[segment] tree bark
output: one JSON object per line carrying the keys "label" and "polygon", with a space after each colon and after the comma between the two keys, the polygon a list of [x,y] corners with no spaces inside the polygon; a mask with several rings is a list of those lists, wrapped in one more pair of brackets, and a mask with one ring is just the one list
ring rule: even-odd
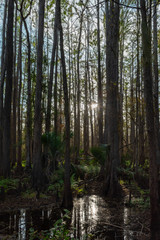
{"label": "tree bark", "polygon": [[2,169],[3,161],[3,101],[4,101],[3,97],[4,87],[4,83],[6,67],[6,44],[5,37],[6,29],[7,11],[7,6],[8,0],[5,1],[4,13],[3,22],[2,39],[2,45],[1,62],[1,70],[0,87],[0,175],[4,174],[3,173],[3,167]]}
{"label": "tree bark", "polygon": [[43,44],[44,24],[44,18],[45,0],[39,0],[39,17],[38,36],[37,57],[37,69],[36,90],[35,106],[34,127],[34,137],[33,158],[33,184],[34,186],[37,190],[42,186],[43,182],[42,174],[41,157],[42,145],[41,141],[42,129],[42,111],[41,107],[42,95],[42,85],[43,77],[42,73],[43,53]]}
{"label": "tree bark", "polygon": [[17,92],[18,82],[16,68],[17,50],[17,8],[15,11],[15,18],[14,22],[15,26],[14,41],[13,59],[13,91],[12,95],[13,99],[12,104],[12,113],[11,130],[11,161],[12,161],[11,165],[14,166],[16,162],[16,142],[17,138],[16,137],[17,133],[16,129],[17,125]]}
{"label": "tree bark", "polygon": [[58,19],[59,15],[58,17],[57,4],[57,0],[56,3],[55,14],[54,31],[54,36],[52,52],[51,62],[50,69],[50,76],[48,86],[48,98],[47,109],[46,126],[46,132],[48,133],[50,132],[51,118],[51,104],[52,96],[53,80],[53,74],[55,63],[54,65],[56,51],[58,39],[58,30],[57,32]]}
{"label": "tree bark", "polygon": [[30,38],[28,28],[26,21],[26,20],[22,15],[22,21],[23,21],[27,36],[27,40],[28,54],[27,71],[28,76],[27,87],[27,96],[28,94],[27,101],[27,112],[26,129],[26,168],[31,168],[31,151],[32,133],[32,119],[31,102],[31,49]]}
{"label": "tree bark", "polygon": [[86,64],[85,75],[85,81],[84,85],[85,83],[84,89],[85,87],[85,94],[84,111],[84,137],[83,135],[84,143],[84,154],[87,156],[89,148],[89,129],[88,112],[88,91],[89,69],[89,35],[90,33],[89,18],[87,13],[87,27],[86,46],[87,52],[85,53],[86,57],[85,55],[86,61],[85,59]]}
{"label": "tree bark", "polygon": [[99,0],[97,0],[97,42],[98,58],[98,128],[99,132],[98,130],[99,136],[99,144],[102,144],[103,140],[103,101],[102,88],[102,84],[101,67],[101,60],[100,43],[100,31],[99,14]]}
{"label": "tree bark", "polygon": [[76,113],[77,117],[77,121],[76,119],[77,125],[76,123],[77,127],[76,132],[75,131],[76,137],[76,163],[78,163],[78,160],[80,148],[80,136],[81,138],[80,133],[80,98],[81,94],[80,85],[80,65],[79,60],[81,44],[82,27],[83,21],[83,12],[82,10],[80,21],[79,39],[78,41],[77,58],[77,115]]}
{"label": "tree bark", "polygon": [[18,91],[18,99],[17,103],[18,117],[18,122],[17,120],[18,128],[18,134],[17,138],[18,146],[18,153],[17,166],[20,170],[22,166],[21,164],[22,156],[22,138],[21,117],[21,100],[22,84],[22,18],[21,20],[20,32],[19,39],[19,44],[18,57],[17,74],[17,78],[19,81],[18,86],[19,84]]}
{"label": "tree bark", "polygon": [[155,121],[156,139],[157,150],[156,155],[157,153],[157,160],[160,166],[160,139],[159,122],[159,88],[158,83],[159,85],[158,67],[158,55],[157,50],[158,46],[157,33],[157,2],[158,1],[154,0],[154,4],[153,19],[153,57],[154,81],[154,103]]}
{"label": "tree bark", "polygon": [[143,60],[143,64],[144,84],[144,88],[146,107],[146,116],[147,128],[149,145],[150,165],[150,193],[151,215],[151,229],[156,229],[157,231],[160,227],[160,221],[159,212],[158,205],[159,207],[158,196],[158,174],[156,160],[156,144],[155,123],[154,115],[153,98],[153,88],[152,69],[151,58],[152,60],[151,53],[151,29],[150,25],[151,17],[150,15],[148,20],[147,17],[147,13],[145,0],[141,0],[140,3],[141,7],[142,23],[142,38]]}
{"label": "tree bark", "polygon": [[133,83],[134,75],[133,71],[134,73],[134,63],[133,48],[133,44],[132,47],[132,51],[131,62],[131,66],[130,75],[131,73],[130,80],[130,87],[131,85],[130,90],[130,119],[131,123],[130,140],[130,149],[131,153],[132,163],[135,164],[135,116],[134,99],[134,85]]}
{"label": "tree bark", "polygon": [[4,109],[4,115],[3,134],[3,176],[7,178],[10,174],[10,153],[11,135],[10,131],[11,111],[12,91],[13,71],[13,29],[14,9],[14,0],[9,0],[8,9],[8,18],[7,31],[6,50],[6,71],[7,69],[6,84],[5,98]]}
{"label": "tree bark", "polygon": [[105,14],[109,17],[106,18],[107,37],[106,56],[106,60],[107,88],[107,105],[108,109],[107,110],[108,132],[108,143],[110,146],[110,154],[109,158],[111,163],[109,164],[110,170],[110,175],[105,179],[104,190],[106,194],[108,193],[113,196],[117,194],[118,183],[117,172],[117,168],[119,164],[119,148],[118,125],[118,108],[117,104],[118,90],[118,51],[119,29],[119,5],[111,0],[108,6],[108,12]]}
{"label": "tree bark", "polygon": [[57,46],[56,60],[55,73],[55,77],[54,92],[54,128],[55,134],[57,137],[58,131],[58,112],[57,99],[58,101],[57,94],[58,87],[57,84],[57,79],[58,75],[57,77],[58,71],[58,44]]}
{"label": "tree bark", "polygon": [[64,100],[64,104],[65,124],[65,143],[66,141],[65,150],[65,170],[64,187],[63,206],[64,207],[68,209],[69,209],[73,206],[73,202],[71,189],[70,176],[70,116],[69,107],[68,88],[67,77],[66,70],[65,57],[64,53],[63,38],[63,31],[61,21],[61,4],[60,0],[57,0],[58,10],[57,8],[59,15],[59,20],[60,40],[60,47],[61,57],[63,76],[63,84]]}

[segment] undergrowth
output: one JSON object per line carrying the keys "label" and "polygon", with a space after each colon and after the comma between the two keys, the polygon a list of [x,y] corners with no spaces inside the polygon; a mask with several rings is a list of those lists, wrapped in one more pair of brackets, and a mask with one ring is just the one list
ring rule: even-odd
{"label": "undergrowth", "polygon": [[11,189],[17,189],[18,188],[19,180],[20,179],[15,179],[7,178],[5,179],[1,179],[0,182],[0,188],[2,188],[3,187],[5,191],[6,192]]}
{"label": "undergrowth", "polygon": [[61,219],[57,220],[51,229],[46,231],[42,231],[38,233],[38,231],[33,228],[30,228],[29,239],[32,240],[36,239],[38,240],[42,239],[40,240],[74,240],[74,239],[71,235],[72,229],[69,229],[69,227],[68,222],[69,222],[71,218],[71,212],[65,209],[65,213],[62,217]]}

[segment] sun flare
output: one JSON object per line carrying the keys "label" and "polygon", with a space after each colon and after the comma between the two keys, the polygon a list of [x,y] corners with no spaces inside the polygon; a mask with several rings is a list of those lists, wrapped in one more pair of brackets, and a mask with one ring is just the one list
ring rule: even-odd
{"label": "sun flare", "polygon": [[92,109],[94,109],[98,107],[98,104],[96,103],[92,103],[91,106]]}

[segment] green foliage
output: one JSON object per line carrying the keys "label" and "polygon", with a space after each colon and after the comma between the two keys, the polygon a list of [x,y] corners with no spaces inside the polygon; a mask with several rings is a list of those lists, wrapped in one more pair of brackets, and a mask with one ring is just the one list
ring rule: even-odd
{"label": "green foliage", "polygon": [[58,240],[73,240],[75,239],[71,237],[71,230],[73,229],[68,229],[68,225],[67,223],[69,219],[70,221],[70,213],[69,211],[65,209],[65,213],[62,218],[56,221],[52,228],[48,231],[42,231],[39,233],[32,228],[30,228],[29,239],[32,240],[36,239],[39,240]]}
{"label": "green foliage", "polygon": [[81,167],[80,165],[80,169],[84,172],[84,175],[88,178],[94,177],[98,175],[100,170],[100,167],[98,166],[88,165],[90,166],[86,165],[82,165]]}
{"label": "green foliage", "polygon": [[6,179],[1,179],[0,182],[0,187],[3,187],[5,191],[6,192],[11,189],[17,189],[18,188],[19,180],[20,179],[12,179],[8,178]]}
{"label": "green foliage", "polygon": [[106,160],[108,152],[109,154],[109,149],[110,149],[109,145],[105,144],[103,144],[99,146],[95,146],[91,148],[91,152],[95,159],[100,165],[104,165],[104,164]]}
{"label": "green foliage", "polygon": [[52,183],[61,182],[63,179],[64,181],[64,168],[62,167],[60,168],[59,168],[53,173],[51,177],[51,181]]}
{"label": "green foliage", "polygon": [[131,207],[137,207],[143,209],[148,209],[150,206],[150,198],[148,197],[144,199],[143,197],[139,197],[141,198],[136,198],[131,201]]}
{"label": "green foliage", "polygon": [[143,165],[140,165],[141,168],[146,172],[148,172],[149,168],[149,159],[145,159],[145,161]]}
{"label": "green foliage", "polygon": [[122,175],[124,179],[125,178],[126,180],[130,180],[134,179],[134,172],[131,167],[130,169],[129,167],[127,168],[121,167],[117,169],[120,175]]}
{"label": "green foliage", "polygon": [[50,179],[50,185],[48,187],[47,191],[49,191],[50,193],[50,191],[56,194],[57,194],[58,191],[58,194],[61,194],[63,190],[64,186],[64,168],[62,167],[60,168],[53,173]]}
{"label": "green foliage", "polygon": [[100,166],[98,165],[89,165],[85,164],[77,165],[72,164],[72,173],[75,173],[75,178],[78,179],[78,178],[83,179],[87,179],[85,178],[89,179],[94,177],[98,175],[100,170]]}
{"label": "green foliage", "polygon": [[64,152],[63,151],[64,147],[64,143],[63,143],[60,135],[57,135],[53,132],[49,133],[47,133],[43,134],[41,140],[42,138],[42,145],[43,143],[45,147],[46,145],[49,149],[50,155],[51,153],[52,157],[55,157],[56,154]]}
{"label": "green foliage", "polygon": [[143,189],[139,186],[138,185],[136,182],[133,182],[132,185],[133,185],[135,190],[136,190],[137,194],[138,195],[143,198],[147,198],[145,197],[149,196],[149,190],[147,189],[148,190],[144,189]]}
{"label": "green foliage", "polygon": [[79,182],[81,181],[77,181],[76,178],[75,173],[73,174],[72,175],[70,179],[71,183],[71,188],[74,194],[75,193],[77,195],[82,195],[86,193],[86,191],[84,187],[84,184],[79,186]]}
{"label": "green foliage", "polygon": [[128,168],[133,167],[131,161],[131,155],[127,152],[126,154],[122,156],[121,163],[121,164],[124,168]]}
{"label": "green foliage", "polygon": [[29,190],[27,191],[23,193],[22,192],[22,197],[26,199],[35,199],[36,197],[36,192],[30,191]]}
{"label": "green foliage", "polygon": [[[22,197],[26,199],[36,199],[36,194],[38,193],[32,190],[28,190],[22,193]],[[40,193],[40,198],[48,198],[48,196],[42,193]]]}

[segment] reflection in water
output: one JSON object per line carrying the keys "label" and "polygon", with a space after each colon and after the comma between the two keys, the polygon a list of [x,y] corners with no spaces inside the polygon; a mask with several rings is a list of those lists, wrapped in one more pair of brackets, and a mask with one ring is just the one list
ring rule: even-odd
{"label": "reflection in water", "polygon": [[72,212],[72,222],[71,224],[74,229],[73,232],[74,238],[79,239],[85,239],[86,236],[90,233],[94,233],[95,229],[98,225],[104,225],[102,224],[108,220],[109,220],[110,215],[109,210],[106,205],[106,203],[102,198],[95,195],[90,195],[92,196],[84,196],[83,198],[75,199],[74,202],[74,206]]}
{"label": "reflection in water", "polygon": [[18,236],[18,240],[25,240],[26,238],[26,210],[25,209],[21,209],[20,211],[19,226]]}
{"label": "reflection in water", "polygon": [[131,209],[129,208],[124,207],[124,216],[123,214],[124,222],[124,227],[125,225],[124,232],[124,240],[132,240],[133,238],[133,232],[129,230],[127,226],[129,222],[129,218],[131,215]]}
{"label": "reflection in water", "polygon": [[53,208],[43,209],[32,210],[22,209],[8,213],[0,213],[0,239],[9,239],[9,234],[13,237],[10,239],[25,240],[29,239],[29,230],[32,226],[35,230],[41,231],[39,230],[45,230],[50,229],[53,225],[55,221],[55,219],[60,218],[55,214],[54,213],[51,217],[52,209]]}
{"label": "reflection in water", "polygon": [[87,234],[94,234],[95,238],[93,238],[98,240],[102,239],[119,240],[134,240],[133,232],[128,229],[127,225],[129,222],[128,218],[132,215],[132,211],[122,205],[117,207],[114,206],[107,203],[104,199],[100,197],[95,195],[85,196],[83,198],[75,199],[74,201],[74,205],[72,213],[72,222],[71,224],[73,228],[73,232],[72,237],[81,240],[86,239]]}
{"label": "reflection in water", "polygon": [[[98,240],[130,240],[141,239],[136,237],[135,239],[134,232],[129,230],[129,222],[130,217],[134,217],[133,210],[128,208],[124,207],[123,203],[115,205],[115,203],[109,202],[108,203],[101,197],[94,195],[89,196],[85,196],[74,200],[74,206],[72,212],[71,226],[72,232],[72,236],[74,239],[81,240],[87,239],[88,234],[92,234],[94,237],[91,239]],[[59,210],[57,211],[51,207],[47,207],[49,208],[30,210],[22,209],[19,211],[7,213],[0,213],[0,240],[2,233],[3,237],[9,234],[12,236],[16,233],[16,237],[11,239],[24,240],[29,239],[29,230],[32,226],[37,231],[51,229],[54,223],[57,219],[61,218],[61,213]]]}

